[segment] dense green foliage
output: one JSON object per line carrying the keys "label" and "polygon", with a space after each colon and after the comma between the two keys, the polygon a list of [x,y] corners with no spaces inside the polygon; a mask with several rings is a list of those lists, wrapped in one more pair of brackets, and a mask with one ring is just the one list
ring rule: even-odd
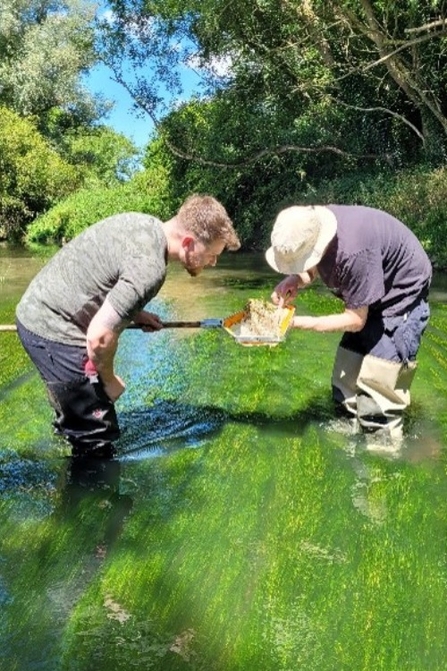
{"label": "dense green foliage", "polygon": [[14,238],[20,234],[25,224],[30,222],[40,211],[47,209],[65,195],[75,189],[78,178],[76,170],[61,158],[58,154],[40,134],[33,123],[19,117],[16,113],[5,108],[0,108],[1,122],[0,131],[0,237]]}
{"label": "dense green foliage", "polygon": [[98,113],[97,103],[81,84],[80,73],[87,71],[97,60],[94,47],[94,28],[95,4],[90,0],[54,0],[50,2],[43,0],[2,0],[0,30],[0,103],[25,116],[36,115],[44,129],[47,117],[54,107],[64,108],[71,107],[73,114],[89,114],[90,118],[96,118]]}
{"label": "dense green foliage", "polygon": [[62,153],[70,163],[76,166],[78,174],[82,178],[84,187],[93,188],[100,186],[114,186],[132,177],[137,168],[137,149],[129,139],[117,133],[106,126],[97,126],[90,128],[78,128],[66,133],[63,137],[61,144]]}
{"label": "dense green foliage", "polygon": [[[400,2],[384,3],[377,0],[327,2],[320,0],[254,0],[229,4],[222,0],[191,0],[112,2],[118,20],[103,33],[103,53],[120,80],[125,79],[119,55],[125,53],[140,75],[128,87],[137,102],[158,125],[157,158],[169,167],[169,198],[177,205],[190,191],[210,191],[224,202],[234,218],[246,248],[264,245],[273,219],[280,206],[294,202],[326,202],[333,197],[340,202],[361,203],[385,207],[419,230],[424,226],[424,238],[430,252],[445,240],[436,191],[445,192],[443,166],[447,152],[446,43],[445,4],[439,0],[428,3]],[[159,95],[160,80],[177,97],[183,62],[193,62],[201,74],[203,85],[192,99],[166,113],[165,101]],[[417,181],[422,199],[417,210],[423,218],[415,216],[413,186]],[[146,166],[155,159],[150,146]],[[154,78],[145,76],[149,65]],[[434,261],[445,263],[438,253]],[[132,25],[131,40],[126,34]]]}
{"label": "dense green foliage", "polygon": [[[420,3],[373,0],[330,2],[319,0],[253,0],[229,5],[224,0],[141,0],[109,1],[113,15],[96,13],[89,0],[31,1],[7,0],[0,37],[0,102],[23,115],[33,113],[36,127],[75,174],[69,192],[81,191],[66,201],[67,189],[54,185],[52,196],[20,209],[2,233],[23,232],[35,217],[26,239],[43,242],[71,237],[93,221],[114,211],[140,208],[160,216],[173,213],[188,194],[199,191],[212,193],[224,203],[233,218],[245,248],[265,247],[273,220],[280,207],[293,203],[338,201],[382,207],[400,217],[417,232],[436,264],[445,267],[447,242],[442,212],[446,174],[443,168],[447,154],[447,83],[445,3],[440,0]],[[146,177],[138,175],[134,183],[135,147],[101,123],[108,103],[91,97],[82,86],[82,75],[100,59],[108,64],[139,107],[154,121],[157,130],[147,149],[144,161]],[[186,63],[195,68],[202,80],[188,101],[182,95],[182,73]],[[24,198],[14,179],[6,180],[1,195],[4,208]],[[21,178],[19,161],[18,183],[27,182],[31,194],[40,191],[37,181]],[[119,183],[130,178],[130,183],[123,189]],[[45,54],[38,48],[45,41]]]}
{"label": "dense green foliage", "polygon": [[172,214],[169,209],[169,203],[166,198],[166,174],[162,167],[154,166],[153,170],[140,173],[132,180],[114,187],[107,187],[80,190],[58,204],[47,213],[39,217],[29,226],[26,238],[28,243],[59,243],[69,240],[90,225],[106,217],[119,212],[131,211],[148,213],[163,219],[169,218]]}
{"label": "dense green foliage", "polygon": [[95,46],[95,4],[88,0],[6,0],[2,2],[0,26],[0,105],[2,120],[0,131],[0,239],[21,238],[29,223],[69,194],[80,188],[94,188],[117,184],[136,172],[134,162],[137,150],[128,139],[100,123],[111,106],[102,96],[92,96],[83,84],[83,75],[99,61]]}
{"label": "dense green foliage", "polygon": [[[167,85],[174,87],[178,82],[172,71],[195,51],[194,63],[199,65],[222,122],[219,133],[215,124],[213,150],[196,142],[198,129],[195,123],[190,138],[186,133],[176,146],[184,154],[214,161],[221,159],[234,163],[254,156],[259,149],[274,154],[284,147],[297,152],[297,169],[328,170],[321,153],[330,145],[338,151],[341,158],[376,159],[402,165],[409,159],[443,159],[447,143],[447,123],[445,49],[447,30],[445,24],[445,4],[441,1],[415,3],[411,0],[387,3],[376,0],[329,2],[321,0],[254,0],[229,4],[224,0],[191,0],[115,2],[111,1],[118,18],[111,30],[105,56],[119,70],[116,57],[118,49],[127,48],[126,54],[137,66],[149,62]],[[145,87],[137,87],[138,102],[154,115],[160,102],[151,80],[147,78]],[[169,60],[162,48],[170,38]],[[126,40],[126,30],[132,26],[132,39]],[[229,144],[233,146],[233,157],[228,155]]]}

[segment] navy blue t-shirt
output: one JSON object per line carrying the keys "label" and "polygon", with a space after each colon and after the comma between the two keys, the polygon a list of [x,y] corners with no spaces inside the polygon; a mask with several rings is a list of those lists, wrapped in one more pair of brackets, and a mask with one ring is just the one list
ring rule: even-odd
{"label": "navy blue t-shirt", "polygon": [[321,279],[334,294],[343,300],[347,308],[358,308],[368,306],[371,311],[379,312],[386,316],[395,316],[403,314],[422,297],[427,296],[432,276],[432,269],[429,259],[415,235],[400,221],[384,211],[362,206],[328,205],[328,209],[333,212],[337,220],[337,233],[317,267]]}

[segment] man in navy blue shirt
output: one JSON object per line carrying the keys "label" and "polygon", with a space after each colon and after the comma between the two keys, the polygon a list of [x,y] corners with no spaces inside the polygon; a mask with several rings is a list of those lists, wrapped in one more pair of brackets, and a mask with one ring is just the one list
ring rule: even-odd
{"label": "man in navy blue shirt", "polygon": [[277,285],[272,295],[273,303],[280,304],[293,299],[299,291],[319,276],[324,283],[344,304],[344,312],[317,317],[307,316],[294,316],[293,327],[321,332],[339,331],[344,333],[337,351],[332,377],[333,397],[340,408],[357,418],[361,426],[368,431],[383,429],[393,436],[401,435],[403,411],[410,402],[409,388],[417,365],[415,360],[429,317],[428,294],[432,273],[430,261],[415,235],[401,222],[384,211],[361,206],[328,205],[324,206],[294,206],[280,212],[273,228],[271,237],[272,245],[266,252],[266,260],[276,271],[288,276]]}

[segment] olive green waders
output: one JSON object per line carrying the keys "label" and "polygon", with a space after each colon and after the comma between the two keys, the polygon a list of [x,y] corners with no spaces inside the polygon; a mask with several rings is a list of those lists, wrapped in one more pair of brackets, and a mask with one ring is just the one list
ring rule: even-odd
{"label": "olive green waders", "polygon": [[367,431],[385,430],[391,437],[398,437],[402,436],[403,412],[410,404],[410,388],[417,366],[415,361],[404,363],[394,362],[371,355],[362,355],[339,346],[337,350],[332,376],[332,383],[334,400],[342,405],[352,416],[356,417],[361,427]]}

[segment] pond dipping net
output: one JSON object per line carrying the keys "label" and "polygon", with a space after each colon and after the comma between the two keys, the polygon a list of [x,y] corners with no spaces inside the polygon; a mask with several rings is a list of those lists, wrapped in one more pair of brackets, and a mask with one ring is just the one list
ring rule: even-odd
{"label": "pond dipping net", "polygon": [[282,341],[290,325],[295,310],[289,306],[284,308],[280,308],[268,302],[258,299],[250,299],[245,306],[243,310],[226,319],[223,324],[226,329],[236,340],[242,344],[268,344],[273,345]]}
{"label": "pond dipping net", "polygon": [[250,299],[244,307],[244,317],[240,323],[239,334],[245,336],[255,335],[260,336],[280,337],[281,322],[283,315],[283,310],[273,305],[262,300],[254,299]]}

